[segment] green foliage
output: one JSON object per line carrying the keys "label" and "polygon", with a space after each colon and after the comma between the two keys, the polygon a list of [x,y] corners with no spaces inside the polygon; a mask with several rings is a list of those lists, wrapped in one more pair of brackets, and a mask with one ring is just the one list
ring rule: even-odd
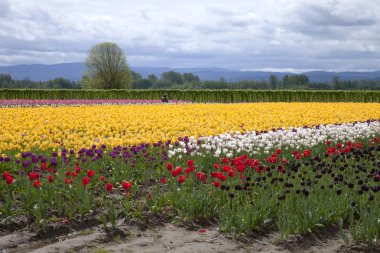
{"label": "green foliage", "polygon": [[[222,192],[218,189],[218,192],[214,192],[214,194],[210,196],[210,191],[213,190],[210,185],[205,186],[201,184],[199,188],[192,186],[188,187],[184,186],[178,187],[174,185],[169,193],[165,196],[167,200],[173,207],[176,211],[181,219],[188,221],[205,221],[214,219],[218,217],[221,206],[223,206],[224,202],[219,196],[215,197],[214,195],[218,195]],[[208,190],[204,189],[208,187]]]}
{"label": "green foliage", "polygon": [[161,74],[161,78],[163,81],[167,81],[172,83],[181,84],[185,81],[184,80],[181,74],[174,71],[168,71],[170,72],[165,72]]}
{"label": "green foliage", "polygon": [[183,73],[182,75],[184,82],[195,83],[200,82],[200,78],[197,76],[191,73]]}
{"label": "green foliage", "polygon": [[174,100],[185,100],[195,102],[214,102],[225,103],[248,102],[380,102],[380,91],[316,91],[294,90],[277,90],[273,91],[269,90],[173,90],[165,89],[143,90],[73,90],[65,89],[59,90],[47,89],[43,90],[31,89],[0,89],[0,99],[144,99],[148,100],[153,99],[161,99],[162,94],[168,94],[169,99]]}
{"label": "green foliage", "polygon": [[[309,78],[305,75],[285,75],[282,80],[282,88],[288,89],[291,88],[298,88],[303,86],[307,86],[309,83]],[[272,80],[271,81],[272,83]]]}
{"label": "green foliage", "polygon": [[80,83],[59,77],[52,80],[44,81],[45,82],[39,81],[40,82],[32,81],[30,79],[26,78],[22,80],[13,80],[10,74],[0,74],[0,88],[8,88],[12,89],[17,88],[42,89],[77,89],[81,88]]}
{"label": "green foliage", "polygon": [[271,197],[271,192],[266,190],[258,189],[257,192],[252,192],[248,193],[244,192],[236,192],[236,197],[229,200],[229,206],[225,208],[221,213],[220,223],[220,227],[222,231],[234,234],[239,234],[248,231],[257,231],[264,227],[275,219],[276,202]]}
{"label": "green foliage", "polygon": [[270,75],[269,80],[269,84],[271,88],[272,89],[276,89],[278,86],[278,80],[277,76],[273,75]]}
{"label": "green foliage", "polygon": [[85,88],[100,89],[126,89],[131,88],[132,80],[132,75],[123,51],[117,44],[113,43],[105,42],[96,45],[90,49],[85,63],[87,68],[86,72],[83,77],[82,81]]}

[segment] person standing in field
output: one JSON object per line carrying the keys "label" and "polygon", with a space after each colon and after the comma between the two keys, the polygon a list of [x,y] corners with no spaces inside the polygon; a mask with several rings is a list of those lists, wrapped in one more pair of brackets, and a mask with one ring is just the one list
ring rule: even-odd
{"label": "person standing in field", "polygon": [[162,98],[162,102],[164,103],[168,103],[169,101],[167,95],[168,94],[164,94]]}

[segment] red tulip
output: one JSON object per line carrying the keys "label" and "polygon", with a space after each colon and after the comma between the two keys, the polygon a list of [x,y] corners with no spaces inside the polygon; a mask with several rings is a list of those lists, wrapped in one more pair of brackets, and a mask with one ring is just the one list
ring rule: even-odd
{"label": "red tulip", "polygon": [[109,192],[111,192],[113,190],[113,186],[112,183],[107,183],[105,186],[106,190]]}
{"label": "red tulip", "polygon": [[178,183],[181,184],[183,183],[185,179],[184,176],[179,176],[178,179]]}
{"label": "red tulip", "polygon": [[81,170],[79,166],[76,166],[75,169],[75,170],[78,174]]}
{"label": "red tulip", "polygon": [[39,173],[37,172],[32,172],[28,174],[30,182],[31,181],[32,181],[38,178],[39,178]]}
{"label": "red tulip", "polygon": [[11,184],[13,183],[14,178],[10,175],[5,178],[6,184],[10,185]]}
{"label": "red tulip", "polygon": [[173,167],[174,166],[170,163],[167,163],[166,168],[167,166],[167,170],[171,171]]}
{"label": "red tulip", "polygon": [[164,178],[162,178],[161,181],[162,184],[166,184],[167,182],[168,181]]}
{"label": "red tulip", "polygon": [[41,163],[41,170],[46,170],[47,167],[45,166],[47,166],[46,163]]}
{"label": "red tulip", "polygon": [[105,176],[101,176],[100,179],[101,181],[105,181]]}
{"label": "red tulip", "polygon": [[39,188],[39,187],[41,183],[41,181],[39,180],[35,180],[37,181],[34,181],[33,185],[35,188]]}
{"label": "red tulip", "polygon": [[93,170],[88,170],[87,175],[89,175],[87,176],[91,178],[95,175],[95,171]]}
{"label": "red tulip", "polygon": [[272,156],[274,155],[271,156],[266,158],[266,161],[270,163],[277,163],[277,159],[276,155]]}
{"label": "red tulip", "polygon": [[182,167],[176,167],[176,169],[172,170],[171,173],[173,177],[177,177],[182,171]]}
{"label": "red tulip", "polygon": [[221,180],[223,181],[225,180],[222,180],[225,176],[222,172],[217,172],[214,174],[215,178],[217,178]]}
{"label": "red tulip", "polygon": [[284,164],[288,164],[288,163],[287,159],[283,157],[281,160],[282,163]]}
{"label": "red tulip", "polygon": [[196,172],[196,178],[200,181],[205,182],[207,178],[206,174],[202,172]]}
{"label": "red tulip", "polygon": [[48,175],[47,178],[49,182],[53,182],[54,179],[52,175]]}
{"label": "red tulip", "polygon": [[220,164],[214,164],[214,169],[217,170],[220,168]]}
{"label": "red tulip", "polygon": [[223,166],[222,169],[224,172],[228,172],[231,168],[230,166]]}
{"label": "red tulip", "polygon": [[276,154],[281,154],[282,152],[282,150],[281,149],[277,149],[276,152]]}
{"label": "red tulip", "polygon": [[222,161],[223,164],[227,164],[228,162],[228,158],[223,158]]}
{"label": "red tulip", "polygon": [[309,149],[307,149],[303,152],[303,156],[306,157],[310,156],[311,152]]}
{"label": "red tulip", "polygon": [[65,178],[64,180],[65,184],[69,184],[70,185],[71,184],[73,180],[71,179]]}
{"label": "red tulip", "polygon": [[220,186],[220,183],[217,181],[213,181],[214,188],[215,186],[216,188]]}
{"label": "red tulip", "polygon": [[194,161],[192,160],[188,160],[187,163],[188,166],[193,166],[194,165]]}
{"label": "red tulip", "polygon": [[89,177],[84,177],[83,176],[82,181],[83,186],[86,186],[88,183],[89,185],[90,179]]}
{"label": "red tulip", "polygon": [[130,182],[123,181],[122,183],[122,187],[128,192],[132,185],[132,183]]}
{"label": "red tulip", "polygon": [[4,171],[2,174],[3,179],[5,179],[9,176],[11,175],[9,171]]}

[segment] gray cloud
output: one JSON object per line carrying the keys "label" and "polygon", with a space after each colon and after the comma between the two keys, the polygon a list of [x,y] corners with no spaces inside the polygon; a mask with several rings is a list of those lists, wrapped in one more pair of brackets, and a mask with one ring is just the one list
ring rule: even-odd
{"label": "gray cloud", "polygon": [[9,14],[10,14],[10,5],[8,1],[9,0],[4,0],[0,2],[0,18],[5,17]]}
{"label": "gray cloud", "polygon": [[360,13],[351,11],[347,13],[343,13],[339,12],[339,7],[335,6],[331,8],[327,6],[309,5],[311,6],[305,6],[306,10],[304,9],[300,10],[300,15],[305,23],[312,25],[323,26],[358,26],[367,26],[376,24],[376,20],[372,11],[365,12],[365,14],[360,15]]}
{"label": "gray cloud", "polygon": [[111,41],[118,44],[125,50],[129,63],[134,66],[205,67],[221,67],[239,69],[323,69],[339,70],[380,69],[380,15],[380,2],[376,0],[369,0],[364,3],[360,0],[321,0],[312,4],[307,0],[278,0],[256,1],[236,0],[232,2],[227,0],[211,1],[194,0],[190,2],[171,0],[142,0],[138,2],[131,0],[115,0],[111,3],[98,0],[82,0],[78,1],[52,0],[42,4],[37,0],[22,2],[15,0],[1,0],[0,5],[0,65],[8,65],[28,63],[51,63],[83,61],[89,49],[98,42]]}

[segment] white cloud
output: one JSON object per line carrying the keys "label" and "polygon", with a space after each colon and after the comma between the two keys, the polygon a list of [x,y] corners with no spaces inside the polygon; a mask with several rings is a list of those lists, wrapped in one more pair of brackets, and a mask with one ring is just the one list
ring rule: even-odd
{"label": "white cloud", "polygon": [[130,64],[136,66],[205,67],[222,67],[240,69],[376,69],[380,68],[380,19],[377,14],[380,10],[380,2],[376,0],[363,1],[359,0],[323,0],[313,3],[307,0],[278,0],[256,1],[241,0],[229,1],[225,0],[193,1],[158,0],[116,0],[112,1],[88,0],[52,0],[43,2],[36,0],[1,0],[0,5],[0,65],[8,65],[24,63],[51,63],[83,61],[89,48],[99,42],[112,41],[124,48]]}

